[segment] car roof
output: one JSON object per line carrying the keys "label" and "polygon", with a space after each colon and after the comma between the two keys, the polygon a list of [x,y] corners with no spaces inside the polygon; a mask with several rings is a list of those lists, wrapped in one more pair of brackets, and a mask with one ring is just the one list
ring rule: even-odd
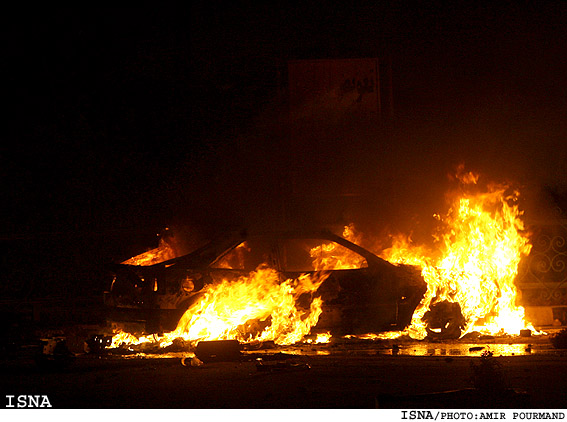
{"label": "car roof", "polygon": [[190,253],[165,261],[147,267],[153,269],[175,267],[180,268],[202,268],[211,264],[219,257],[223,255],[243,242],[247,240],[256,239],[276,240],[281,239],[318,239],[332,241],[352,250],[367,259],[369,263],[376,263],[389,266],[393,265],[385,261],[366,249],[328,230],[322,229],[320,230],[292,230],[282,231],[278,230],[268,231],[245,231],[247,230],[229,232],[222,235],[218,236],[205,245]]}

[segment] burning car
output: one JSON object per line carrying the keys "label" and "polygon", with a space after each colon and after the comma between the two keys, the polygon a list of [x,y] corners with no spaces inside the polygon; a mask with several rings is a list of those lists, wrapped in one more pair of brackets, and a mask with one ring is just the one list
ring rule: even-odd
{"label": "burning car", "polygon": [[176,328],[165,336],[168,342],[176,336],[193,341],[210,340],[273,341],[277,344],[292,344],[307,335],[327,331],[333,335],[389,333],[379,336],[394,338],[403,334],[415,339],[456,339],[473,332],[492,335],[519,334],[523,330],[537,331],[526,317],[515,282],[521,260],[531,253],[530,231],[524,225],[518,191],[507,184],[490,183],[479,187],[479,175],[459,167],[454,179],[460,185],[446,197],[450,205],[446,213],[432,215],[437,222],[430,243],[416,244],[409,235],[390,235],[390,247],[384,249],[381,243],[376,244],[379,256],[362,247],[353,225],[347,226],[341,237],[329,232],[232,233],[188,254],[179,254],[164,241],[160,248],[114,266],[115,279],[106,300],[115,313],[129,311],[146,323],[146,331],[155,332]]}
{"label": "burning car", "polygon": [[[291,325],[304,325],[302,333],[307,335],[310,329],[320,332],[328,331],[338,335],[373,333],[402,330],[409,325],[415,309],[422,299],[427,287],[417,268],[409,265],[393,265],[354,243],[329,231],[312,232],[234,233],[218,238],[188,254],[176,256],[165,241],[155,250],[112,266],[113,280],[110,290],[105,294],[105,302],[110,311],[109,317],[114,321],[136,321],[144,323],[146,333],[161,333],[175,329],[187,331],[198,325],[194,315],[203,315],[204,308],[215,306],[211,302],[223,300],[228,319],[243,314],[239,321],[232,323],[239,337],[252,338],[268,326],[277,326],[289,331]],[[207,331],[216,324],[207,319]],[[277,322],[280,314],[285,314],[284,322]],[[282,342],[292,341],[274,334]],[[238,294],[233,293],[237,286],[242,286]],[[201,339],[207,336],[202,333],[194,335]],[[250,315],[243,312],[254,307]],[[227,286],[222,292],[218,286]]]}

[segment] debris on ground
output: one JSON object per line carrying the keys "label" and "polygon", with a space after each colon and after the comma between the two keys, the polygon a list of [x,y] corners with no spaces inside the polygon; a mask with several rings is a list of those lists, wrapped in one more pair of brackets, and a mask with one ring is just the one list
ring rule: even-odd
{"label": "debris on ground", "polygon": [[187,363],[187,359],[190,359],[187,357],[185,357],[181,359],[181,363],[183,366],[198,367],[202,367],[204,364],[205,363],[195,356],[193,356],[192,358],[191,356],[189,363]]}
{"label": "debris on ground", "polygon": [[256,368],[258,372],[290,372],[303,371],[311,369],[311,366],[307,363],[301,363],[289,361],[281,362],[274,362],[266,363],[261,359],[257,359]]}
{"label": "debris on ground", "polygon": [[106,336],[102,334],[95,334],[84,342],[84,352],[88,354],[94,354],[99,355],[104,354],[108,351],[107,347],[109,347],[112,343],[112,336]]}
{"label": "debris on ground", "polygon": [[67,367],[75,360],[75,355],[68,350],[65,337],[52,337],[50,338],[41,339],[42,348],[40,353],[36,356],[35,362],[41,369],[62,369]]}
{"label": "debris on ground", "polygon": [[236,361],[241,359],[241,344],[236,340],[215,340],[213,341],[202,341],[197,344],[195,351],[196,356],[205,363],[213,361]]}

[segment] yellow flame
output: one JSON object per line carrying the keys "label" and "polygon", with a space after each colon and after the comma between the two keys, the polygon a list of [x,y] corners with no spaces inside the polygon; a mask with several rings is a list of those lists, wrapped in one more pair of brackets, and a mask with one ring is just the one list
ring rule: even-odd
{"label": "yellow flame", "polygon": [[[333,270],[356,269],[367,266],[365,259],[360,255],[341,245],[334,242],[330,242],[319,245],[310,249],[310,255],[313,260],[313,268],[316,270]],[[344,238],[354,243],[358,243],[360,236],[355,230],[354,225],[350,224],[344,228],[343,235]]]}
{"label": "yellow flame", "polygon": [[[446,215],[434,214],[440,226],[434,236],[436,242],[434,250],[413,243],[412,238],[400,236],[394,238],[392,247],[382,252],[381,256],[392,263],[418,266],[427,285],[427,292],[415,311],[409,328],[402,332],[378,334],[369,333],[367,338],[387,339],[407,335],[420,340],[427,336],[424,315],[438,302],[459,303],[464,320],[462,335],[472,331],[494,334],[504,332],[515,335],[523,328],[534,329],[524,318],[524,309],[516,304],[517,291],[514,282],[521,258],[529,254],[531,247],[517,202],[520,192],[512,191],[506,186],[492,186],[480,193],[464,193],[455,197]],[[308,309],[300,310],[297,306],[297,299],[303,294],[313,294],[329,274],[323,271],[282,282],[280,272],[262,265],[247,277],[241,277],[235,281],[226,280],[207,287],[202,298],[183,315],[176,329],[160,338],[148,337],[137,338],[122,332],[115,336],[112,345],[157,341],[164,347],[178,337],[194,342],[202,340],[234,339],[244,342],[273,340],[276,344],[286,345],[300,341],[319,320],[322,301],[317,297],[312,299]],[[361,268],[365,264],[359,255],[333,242],[317,246],[310,250],[314,270],[332,270]],[[464,172],[464,167],[460,167],[455,179],[465,185],[477,185],[479,176],[471,172]],[[361,237],[352,224],[344,228],[343,237],[361,245]],[[140,256],[130,259],[138,265],[149,265],[140,262],[154,262],[155,256],[141,261]],[[330,337],[317,337],[316,342],[328,341]]]}
{"label": "yellow flame", "polygon": [[147,336],[137,337],[127,332],[121,331],[115,334],[112,338],[112,343],[106,348],[116,348],[122,345],[140,344],[153,342],[156,340],[151,336]]}
{"label": "yellow flame", "polygon": [[[320,298],[314,298],[308,311],[300,311],[296,306],[296,301],[301,294],[314,292],[326,277],[321,274],[300,276],[296,281],[290,279],[280,283],[278,271],[264,266],[251,273],[249,277],[242,277],[236,281],[226,281],[209,287],[202,300],[183,315],[173,335],[177,337],[187,337],[191,340],[235,339],[243,342],[272,340],[277,344],[291,344],[301,340],[317,322],[320,315],[322,302]],[[258,328],[258,322],[261,327],[268,318],[272,319],[264,329]]]}
{"label": "yellow flame", "polygon": [[[192,342],[207,340],[224,340],[235,339],[241,342],[264,341],[272,341],[280,345],[292,344],[301,340],[317,322],[322,311],[322,301],[320,297],[313,298],[307,311],[300,309],[296,303],[300,296],[314,293],[327,277],[328,273],[305,274],[296,279],[289,279],[281,282],[279,272],[266,266],[261,266],[255,271],[234,281],[225,280],[218,284],[208,286],[201,300],[187,310],[180,320],[176,329],[153,341],[159,342],[161,347],[169,346],[177,337]],[[124,344],[137,344],[153,339],[145,337],[139,338],[121,332],[113,337],[112,348]]]}
{"label": "yellow flame", "polygon": [[324,332],[326,333],[321,333],[317,334],[315,341],[316,344],[321,344],[330,342],[330,340],[332,336],[330,332]]}
{"label": "yellow flame", "polygon": [[[382,253],[382,257],[392,263],[416,265],[422,268],[422,275],[427,283],[427,290],[423,299],[413,315],[412,322],[407,332],[411,337],[420,339],[426,337],[426,325],[422,318],[434,303],[443,301],[458,302],[465,320],[463,335],[474,330],[493,334],[501,332],[517,335],[522,328],[533,328],[524,321],[524,309],[516,304],[517,291],[514,282],[521,258],[529,254],[531,247],[521,219],[522,214],[517,205],[518,192],[508,193],[507,186],[491,186],[487,192],[474,195],[464,195],[453,202],[453,206],[445,217],[436,216],[444,225],[445,229],[436,236],[438,249],[435,253],[422,246],[414,246],[409,238],[397,237],[392,247]],[[460,181],[476,184],[477,178],[469,174]]]}

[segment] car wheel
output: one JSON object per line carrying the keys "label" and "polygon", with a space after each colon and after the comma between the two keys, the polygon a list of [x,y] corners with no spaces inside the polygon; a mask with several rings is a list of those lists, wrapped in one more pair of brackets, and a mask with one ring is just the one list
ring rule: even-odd
{"label": "car wheel", "polygon": [[465,324],[465,320],[461,312],[460,304],[446,301],[442,301],[432,305],[430,311],[426,312],[422,320],[426,322],[426,329],[429,338],[441,340],[444,339],[459,339],[464,328]]}

